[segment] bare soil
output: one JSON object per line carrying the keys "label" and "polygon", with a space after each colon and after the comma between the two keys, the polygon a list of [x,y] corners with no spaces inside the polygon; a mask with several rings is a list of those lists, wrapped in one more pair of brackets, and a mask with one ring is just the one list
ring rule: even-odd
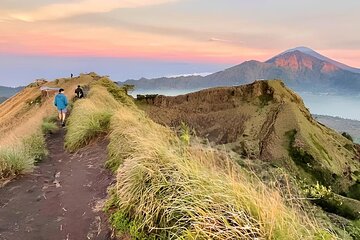
{"label": "bare soil", "polygon": [[114,181],[111,173],[103,167],[106,159],[106,141],[99,141],[73,154],[67,153],[64,149],[64,129],[48,137],[49,157],[35,168],[34,172],[20,177],[0,189],[0,240],[91,240],[98,240],[111,239],[111,232],[106,215],[101,211],[107,194],[107,187]]}

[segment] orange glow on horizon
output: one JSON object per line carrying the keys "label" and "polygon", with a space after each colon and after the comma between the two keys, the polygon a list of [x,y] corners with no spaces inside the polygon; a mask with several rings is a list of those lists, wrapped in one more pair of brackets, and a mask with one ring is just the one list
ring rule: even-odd
{"label": "orange glow on horizon", "polygon": [[[202,41],[197,41],[171,36],[159,36],[155,34],[136,32],[124,29],[94,28],[89,33],[87,29],[68,29],[67,26],[60,25],[56,26],[57,32],[50,31],[50,27],[46,25],[42,25],[35,30],[27,30],[34,24],[30,23],[24,23],[14,28],[5,28],[5,33],[0,33],[0,37],[3,42],[0,46],[0,52],[7,53],[33,55],[64,56],[79,56],[137,58],[179,61],[224,63],[237,64],[247,59],[265,60],[275,51],[252,49],[236,45],[226,42],[204,40]],[[21,37],[16,33],[22,32]]]}

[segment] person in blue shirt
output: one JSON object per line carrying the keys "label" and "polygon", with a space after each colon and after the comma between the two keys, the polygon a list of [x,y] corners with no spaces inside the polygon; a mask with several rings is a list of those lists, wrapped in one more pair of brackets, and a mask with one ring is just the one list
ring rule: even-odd
{"label": "person in blue shirt", "polygon": [[68,102],[67,98],[64,94],[64,89],[60,88],[62,89],[59,89],[59,93],[55,96],[54,104],[57,108],[59,114],[59,118],[63,127],[65,126],[65,122],[67,110]]}

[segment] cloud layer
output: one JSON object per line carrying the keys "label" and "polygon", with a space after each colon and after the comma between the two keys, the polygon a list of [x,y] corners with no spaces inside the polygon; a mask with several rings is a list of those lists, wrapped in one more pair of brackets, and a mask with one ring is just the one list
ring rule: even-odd
{"label": "cloud layer", "polygon": [[124,0],[108,0],[104,1],[94,0],[79,0],[77,1],[72,1],[60,3],[56,3],[43,6],[35,10],[29,11],[22,11],[10,13],[8,17],[11,19],[16,19],[24,21],[32,22],[44,20],[53,20],[70,17],[83,14],[108,12],[115,9],[124,8],[136,8],[166,3],[175,1],[177,0],[138,0],[134,1]]}
{"label": "cloud layer", "polygon": [[360,1],[348,2],[319,0],[315,2],[310,0],[295,1],[277,0],[255,1],[222,0],[65,0],[54,1],[50,0],[34,0],[30,1],[4,0],[0,2],[0,53],[33,55],[125,57],[200,62],[237,63],[250,59],[265,60],[275,54],[288,48],[304,45],[312,48],[355,67],[360,67],[360,33],[357,29],[360,16],[357,11],[360,7]]}

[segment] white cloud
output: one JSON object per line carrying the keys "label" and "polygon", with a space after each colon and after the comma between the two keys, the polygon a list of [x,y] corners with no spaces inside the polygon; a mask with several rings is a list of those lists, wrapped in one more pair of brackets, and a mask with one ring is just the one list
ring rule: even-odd
{"label": "white cloud", "polygon": [[52,4],[44,6],[32,11],[22,12],[13,12],[8,15],[13,19],[21,20],[23,21],[32,22],[44,20],[52,20],[74,16],[84,14],[91,13],[95,13],[108,12],[115,9],[120,8],[134,8],[160,4],[177,1],[179,0],[128,0],[106,0],[106,2],[102,0],[82,0],[80,1],[75,1],[67,3],[62,3]]}
{"label": "white cloud", "polygon": [[210,38],[209,41],[220,42],[230,43],[233,41],[229,40],[223,39],[212,37],[214,38]]}
{"label": "white cloud", "polygon": [[169,78],[185,77],[194,76],[203,76],[203,77],[213,74],[213,72],[206,72],[202,73],[194,73],[184,74],[172,75],[166,76]]}

